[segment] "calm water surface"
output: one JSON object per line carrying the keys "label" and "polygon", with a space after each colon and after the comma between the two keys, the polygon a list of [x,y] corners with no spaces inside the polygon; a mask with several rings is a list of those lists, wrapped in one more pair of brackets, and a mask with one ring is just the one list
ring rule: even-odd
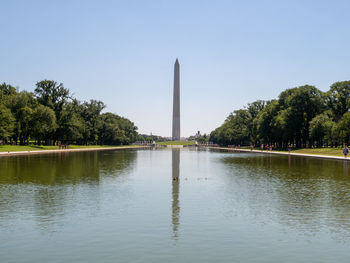
{"label": "calm water surface", "polygon": [[[283,156],[264,156],[259,154],[229,153],[183,149],[179,150],[130,150],[0,158],[0,262],[169,262],[350,262],[350,162]],[[172,177],[179,177],[179,181],[173,181]]]}

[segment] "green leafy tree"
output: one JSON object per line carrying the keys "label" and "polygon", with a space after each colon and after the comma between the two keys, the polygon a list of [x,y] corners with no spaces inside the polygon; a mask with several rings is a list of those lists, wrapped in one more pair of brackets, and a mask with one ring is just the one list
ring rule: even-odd
{"label": "green leafy tree", "polygon": [[292,136],[298,147],[305,146],[309,139],[309,123],[317,114],[321,113],[324,109],[324,100],[322,92],[313,86],[306,85],[291,89],[288,89],[280,94],[279,99],[279,104],[282,110],[287,111],[282,115],[285,119],[285,127],[288,128],[283,130],[290,132],[291,134],[287,135],[290,140]]}
{"label": "green leafy tree", "polygon": [[209,138],[210,137],[206,135],[208,134],[204,134],[204,135],[199,136],[201,137],[196,138],[196,141],[200,144],[204,144],[208,142]]}
{"label": "green leafy tree", "polygon": [[310,137],[311,141],[316,141],[317,145],[317,147],[321,147],[325,142],[328,146],[328,144],[332,138],[332,131],[333,127],[335,124],[331,118],[327,113],[323,113],[314,117],[310,122]]}
{"label": "green leafy tree", "polygon": [[256,101],[247,105],[247,110],[249,113],[251,118],[248,124],[249,135],[251,143],[256,145],[257,144],[259,139],[258,134],[256,122],[254,122],[254,120],[258,115],[265,107],[269,102],[267,101],[262,100],[258,100]]}
{"label": "green leafy tree", "polygon": [[125,133],[120,128],[118,124],[118,120],[117,116],[111,113],[103,113],[101,117],[101,126],[99,130],[99,136],[100,144],[119,145],[123,143],[126,139]]}
{"label": "green leafy tree", "polygon": [[12,86],[5,83],[1,83],[3,84],[0,84],[0,140],[5,143],[13,136],[15,124],[15,119],[9,107],[11,105],[11,101],[12,99],[17,93],[16,89]]}
{"label": "green leafy tree", "polygon": [[58,129],[57,134],[59,134],[60,141],[67,143],[73,143],[82,144],[86,142],[84,139],[84,132],[86,129],[86,125],[82,116],[83,107],[78,100],[74,99],[72,100],[74,101],[66,103],[62,111],[60,122],[61,124]]}
{"label": "green leafy tree", "polygon": [[[120,145],[124,145],[129,144],[137,140],[139,137],[137,133],[137,128],[132,122],[127,119],[114,114],[109,112],[101,115],[101,125],[99,129],[99,140],[100,144]],[[141,140],[148,140],[153,141],[154,137],[148,138],[148,137]]]}
{"label": "green leafy tree", "polygon": [[4,105],[0,103],[0,140],[1,140],[6,143],[13,134],[14,129],[15,125],[15,120],[9,108],[8,108]]}
{"label": "green leafy tree", "polygon": [[64,105],[70,97],[70,94],[68,89],[64,88],[63,84],[62,83],[58,84],[58,83],[52,80],[44,80],[36,83],[36,87],[34,93],[39,103],[50,108],[54,110],[56,114],[60,113],[62,110]]}
{"label": "green leafy tree", "polygon": [[344,143],[343,142],[348,144],[350,141],[350,112],[346,112],[335,126],[333,130],[334,133],[336,138],[339,140],[341,140],[340,143]]}
{"label": "green leafy tree", "polygon": [[339,121],[342,117],[344,114],[350,110],[350,81],[340,81],[342,82],[337,82],[331,85],[330,89],[326,94],[326,101],[329,108],[334,114],[335,121]]}
{"label": "green leafy tree", "polygon": [[124,137],[125,135],[123,142],[122,140],[121,144],[126,145],[135,142],[137,138],[137,130],[138,128],[134,125],[135,124],[126,118],[116,115],[115,114],[117,121],[118,119],[118,124],[119,128],[123,131]]}
{"label": "green leafy tree", "polygon": [[56,120],[55,112],[50,108],[46,106],[39,104],[34,109],[32,113],[31,120],[31,132],[32,138],[38,139],[37,140],[38,144],[40,145],[43,139],[44,140],[48,140],[50,135],[51,134],[55,131],[57,127]]}
{"label": "green leafy tree", "polygon": [[83,119],[85,124],[85,128],[84,132],[83,137],[85,141],[85,144],[92,143],[97,144],[98,140],[99,129],[101,125],[101,120],[100,115],[102,110],[106,107],[104,103],[100,101],[94,100],[90,100],[90,102],[84,102],[82,106],[82,110],[81,115]]}
{"label": "green leafy tree", "polygon": [[61,127],[64,126],[63,120],[62,116],[64,107],[70,98],[70,94],[69,90],[64,87],[62,83],[58,84],[58,83],[52,80],[44,80],[36,83],[36,87],[34,93],[36,98],[39,103],[50,108],[55,112],[56,120],[58,127],[56,131],[51,134],[52,139],[55,141],[59,140],[63,135]]}
{"label": "green leafy tree", "polygon": [[0,96],[1,96],[0,98],[2,98],[2,96],[9,96],[17,94],[17,92],[16,88],[11,85],[5,83],[5,82],[1,84],[0,85]]}
{"label": "green leafy tree", "polygon": [[274,100],[272,100],[265,106],[263,110],[261,110],[253,121],[254,125],[256,127],[259,141],[262,143],[270,143],[275,140],[274,139],[277,132],[273,130],[276,128],[275,121],[275,117],[276,117],[279,110],[279,106],[278,101]]}
{"label": "green leafy tree", "polygon": [[28,144],[28,142],[31,130],[31,121],[32,117],[33,109],[36,104],[33,94],[25,91],[23,91],[11,97],[9,105],[12,113],[15,118],[15,125],[13,137],[16,143],[19,139],[21,145]]}
{"label": "green leafy tree", "polygon": [[250,136],[250,132],[249,127],[251,120],[251,116],[247,109],[240,109],[242,110],[237,110],[230,114],[225,121],[223,125],[213,132],[211,133],[209,141],[222,145],[237,144],[245,144],[249,143]]}

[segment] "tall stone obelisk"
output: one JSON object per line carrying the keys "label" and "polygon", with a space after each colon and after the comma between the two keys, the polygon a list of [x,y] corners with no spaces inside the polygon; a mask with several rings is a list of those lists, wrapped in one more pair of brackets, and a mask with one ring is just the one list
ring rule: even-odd
{"label": "tall stone obelisk", "polygon": [[173,103],[173,113],[172,140],[176,141],[180,140],[180,68],[179,63],[177,58],[174,67],[174,82]]}

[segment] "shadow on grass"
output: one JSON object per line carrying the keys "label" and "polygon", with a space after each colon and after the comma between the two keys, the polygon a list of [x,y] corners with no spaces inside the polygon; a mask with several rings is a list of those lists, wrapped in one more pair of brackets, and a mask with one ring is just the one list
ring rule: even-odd
{"label": "shadow on grass", "polygon": [[31,145],[28,147],[39,149],[46,149],[42,146],[36,145]]}

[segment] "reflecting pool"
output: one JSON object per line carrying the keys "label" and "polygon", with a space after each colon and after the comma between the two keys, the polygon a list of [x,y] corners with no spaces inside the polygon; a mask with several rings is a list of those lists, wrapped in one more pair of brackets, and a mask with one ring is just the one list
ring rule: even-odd
{"label": "reflecting pool", "polygon": [[49,155],[36,155],[0,158],[0,262],[208,262],[348,262],[350,255],[350,162],[299,157],[266,155],[251,153],[229,153],[216,151],[189,149],[163,149],[159,150],[124,150],[97,152],[66,153]]}

